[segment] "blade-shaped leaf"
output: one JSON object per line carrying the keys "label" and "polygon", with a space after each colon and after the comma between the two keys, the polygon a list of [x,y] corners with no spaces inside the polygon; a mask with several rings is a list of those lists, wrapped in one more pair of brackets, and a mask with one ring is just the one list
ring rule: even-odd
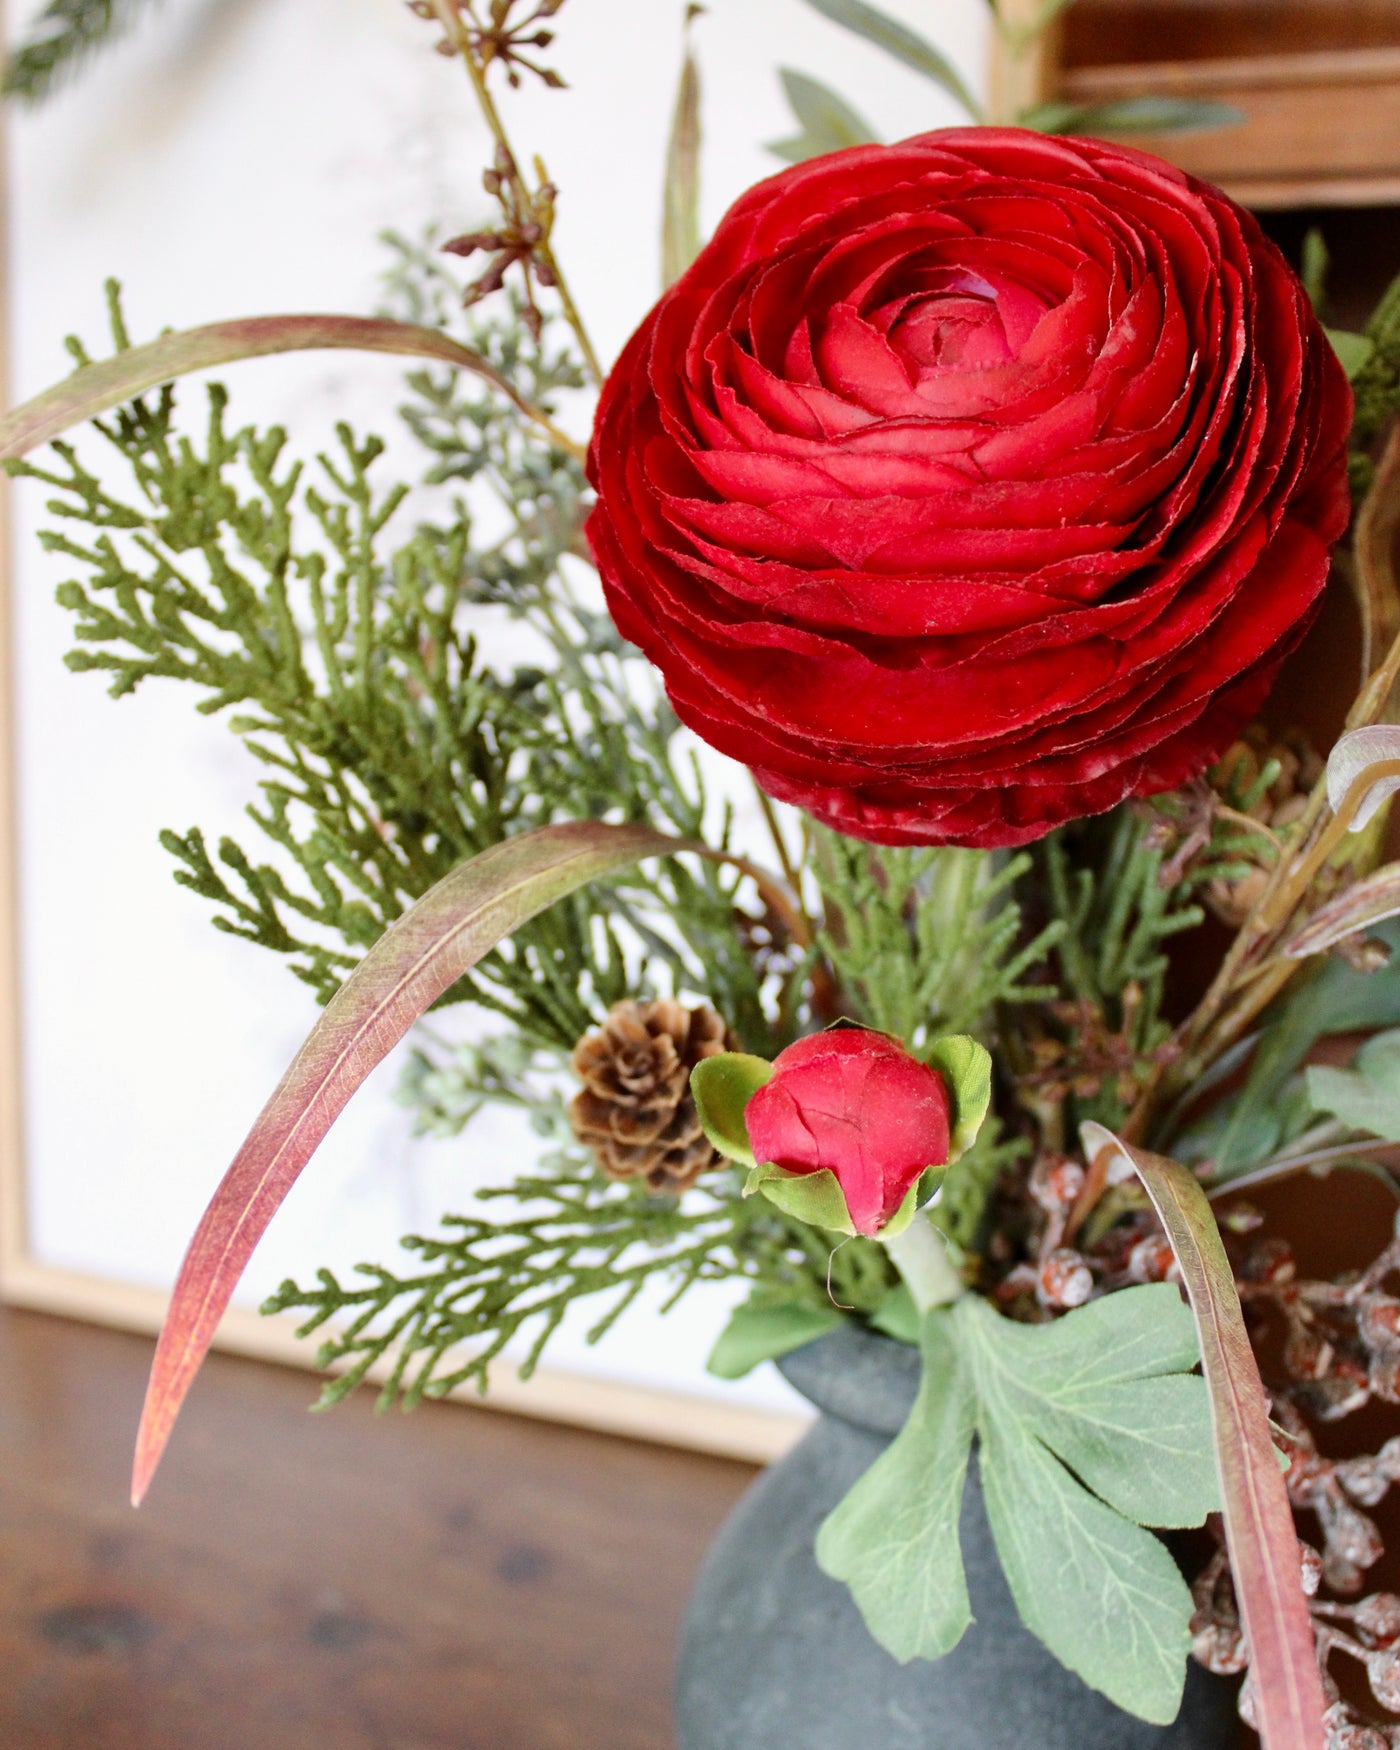
{"label": "blade-shaped leaf", "polygon": [[817,1563],[828,1575],[847,1584],[873,1637],[898,1660],[940,1657],[956,1645],[972,1618],[958,1536],[959,1513],[974,1427],[975,1402],[959,1354],[950,1314],[936,1308],[926,1316],[923,1335],[923,1373],[918,1396],[903,1430],[821,1525],[816,1544]]}
{"label": "blade-shaped leaf", "polygon": [[878,142],[878,136],[865,120],[833,90],[820,81],[793,69],[782,68],[780,75],[788,100],[802,131],[793,137],[768,143],[768,150],[788,162],[796,163],[850,146]]}
{"label": "blade-shaped leaf", "polygon": [[1191,132],[1231,126],[1245,120],[1242,112],[1233,106],[1216,102],[1167,97],[1141,96],[1109,102],[1082,104],[1050,101],[1022,114],[1019,122],[1023,126],[1054,135],[1097,135],[1107,133],[1160,132]]}
{"label": "blade-shaped leaf", "polygon": [[981,105],[945,56],[921,35],[862,0],[807,0],[807,4],[823,16],[882,48],[895,58],[931,80],[956,100],[974,120],[982,120]]}
{"label": "blade-shaped leaf", "polygon": [[[699,68],[687,31],[687,43],[673,111],[667,151],[663,189],[662,254],[662,289],[677,281],[698,255],[701,246],[699,208],[700,199],[701,91]],[[687,28],[693,19],[694,8],[687,18]]]}
{"label": "blade-shaped leaf", "polygon": [[1353,730],[1340,737],[1329,755],[1326,772],[1328,802],[1334,814],[1339,813],[1352,788],[1370,768],[1380,767],[1375,780],[1365,792],[1349,824],[1351,832],[1363,830],[1386,800],[1400,789],[1400,772],[1394,769],[1400,761],[1400,726],[1379,724]]}
{"label": "blade-shaped leaf", "polygon": [[1377,923],[1400,914],[1400,863],[1390,863],[1346,889],[1336,898],[1319,908],[1300,929],[1283,945],[1282,952],[1292,958],[1303,958],[1326,951],[1348,937]]}
{"label": "blade-shaped leaf", "polygon": [[460,866],[435,885],[375,943],[332,999],[262,1112],[219,1185],[187,1250],[157,1346],[138,1436],[132,1498],[138,1504],[149,1484],[180,1407],[253,1248],[313,1152],[363,1080],[439,996],[513,930],[574,890],[649,856],[695,848],[645,826],[582,822],[544,827],[498,844]]}
{"label": "blade-shaped leaf", "polygon": [[1137,1170],[1176,1255],[1197,1324],[1205,1379],[1210,1393],[1215,1448],[1224,1502],[1223,1515],[1234,1581],[1249,1646],[1260,1733],[1265,1750],[1324,1750],[1323,1697],[1309,1609],[1302,1589],[1298,1541],[1284,1480],[1269,1432],[1267,1401],[1243,1319],[1231,1269],[1205,1194],[1195,1177],[1178,1163],[1125,1144],[1099,1124],[1081,1127],[1083,1146],[1090,1159],[1106,1147],[1126,1156]]}
{"label": "blade-shaped leaf", "polygon": [[490,383],[573,454],[582,449],[526,400],[484,357],[437,329],[389,320],[338,315],[312,314],[237,319],[164,335],[147,344],[122,350],[109,359],[83,364],[76,372],[0,419],[0,459],[17,458],[77,425],[158,385],[185,374],[249,358],[303,350],[352,349],[437,359],[471,371]]}

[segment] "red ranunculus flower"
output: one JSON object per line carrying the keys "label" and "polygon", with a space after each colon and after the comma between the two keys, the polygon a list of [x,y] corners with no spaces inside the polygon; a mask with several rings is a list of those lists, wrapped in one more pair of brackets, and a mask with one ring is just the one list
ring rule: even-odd
{"label": "red ranunculus flower", "polygon": [[739,199],[688,273],[663,297],[626,348],[602,392],[589,465],[599,500],[587,529],[617,626],[659,666],[678,715],[709,742],[753,768],[764,788],[851,835],[884,842],[1008,845],[1199,774],[1257,710],[1279,666],[1309,622],[1348,513],[1344,453],[1350,390],[1296,279],[1251,217],[1217,190],[1144,153],[1099,142],[988,128],[934,132],[892,147],[857,147],[784,170]]}
{"label": "red ranunculus flower", "polygon": [[925,1169],[947,1163],[950,1147],[950,1103],[943,1077],[883,1033],[855,1028],[840,1028],[804,1038],[782,1051],[774,1061],[772,1078],[751,1096],[743,1112],[749,1143],[756,1161],[801,1174],[828,1169],[839,1183],[855,1231],[873,1236],[892,1219]]}

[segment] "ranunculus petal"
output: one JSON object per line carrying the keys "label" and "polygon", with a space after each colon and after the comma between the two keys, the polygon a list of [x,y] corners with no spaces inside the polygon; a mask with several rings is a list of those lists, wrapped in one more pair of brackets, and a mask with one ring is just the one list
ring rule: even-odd
{"label": "ranunculus petal", "polygon": [[985,128],[932,132],[892,147],[862,146],[789,168],[748,191],[624,350],[601,397],[589,467],[599,497],[588,531],[616,623],[660,668],[679,716],[714,745],[753,767],[766,788],[853,835],[890,843],[1021,844],[1068,819],[1189,780],[1232,740],[1314,613],[1349,508],[1344,466],[1351,392],[1295,278],[1251,217],[1219,191],[1144,153],[1099,142]]}

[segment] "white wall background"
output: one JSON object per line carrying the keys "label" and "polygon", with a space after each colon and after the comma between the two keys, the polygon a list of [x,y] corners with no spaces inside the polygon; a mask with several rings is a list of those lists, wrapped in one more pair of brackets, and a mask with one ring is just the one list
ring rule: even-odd
{"label": "white wall background", "polygon": [[[33,1250],[43,1262],[166,1287],[210,1191],[317,1011],[278,959],[213,931],[205,903],[175,886],[157,831],[200,824],[212,842],[229,830],[256,853],[256,832],[241,820],[257,771],[222,725],[196,717],[185,690],[160,684],[113,704],[98,677],[67,674],[68,620],[51,599],[67,568],[37,548],[44,493],[27,482],[15,491],[13,572],[16,615],[26,1121]],[[371,311],[386,255],[375,234],[387,226],[415,236],[430,219],[462,231],[488,217],[478,178],[487,150],[462,67],[429,52],[433,32],[394,0],[171,0],[49,106],[9,115],[8,373],[13,400],[23,400],[69,369],[62,336],[73,331],[104,351],[103,278],[121,278],[134,337],[233,315],[294,310]],[[569,0],[549,57],[571,88],[505,94],[507,122],[520,149],[541,153],[563,193],[556,244],[601,354],[612,357],[657,293],[661,163],[679,59],[683,0]],[[528,1130],[487,1114],[453,1144],[411,1138],[408,1114],[389,1099],[399,1066],[393,1059],[368,1084],[290,1197],[256,1255],[240,1297],[251,1305],[285,1276],[391,1257],[400,1233],[433,1229],[442,1210],[465,1207],[475,1186],[509,1177],[531,1157]],[[706,227],[744,187],[778,167],[762,143],[793,131],[775,71],[788,63],[832,83],[890,138],[962,119],[937,89],[794,0],[712,0],[695,33],[704,75]],[[393,416],[400,366],[391,359],[329,354],[247,363],[222,372],[237,420],[283,421],[309,455],[339,418],[382,429]],[[640,1383],[736,1395],[775,1408],[793,1401],[775,1373],[725,1388],[702,1371],[731,1295],[719,1290],[693,1296],[663,1322],[639,1308],[595,1351],[565,1332],[552,1361]],[[945,48],[975,86],[983,84],[983,0],[882,0]],[[11,5],[11,34],[32,6]]]}

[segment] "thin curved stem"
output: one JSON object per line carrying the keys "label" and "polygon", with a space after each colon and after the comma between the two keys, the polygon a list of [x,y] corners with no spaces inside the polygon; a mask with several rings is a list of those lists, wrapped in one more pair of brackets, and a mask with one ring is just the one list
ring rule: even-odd
{"label": "thin curved stem", "polygon": [[[450,0],[430,0],[434,11],[451,43],[455,46],[465,65],[481,112],[496,143],[509,161],[508,178],[522,206],[530,205],[532,194],[519,170],[517,158],[507,136],[501,116],[488,87],[484,69],[477,58],[469,32]],[[588,373],[595,386],[602,386],[604,372],[553,249],[550,237],[546,235],[535,249],[537,259],[550,270],[562,313],[577,341]],[[547,179],[537,158],[535,164],[541,183]]]}

